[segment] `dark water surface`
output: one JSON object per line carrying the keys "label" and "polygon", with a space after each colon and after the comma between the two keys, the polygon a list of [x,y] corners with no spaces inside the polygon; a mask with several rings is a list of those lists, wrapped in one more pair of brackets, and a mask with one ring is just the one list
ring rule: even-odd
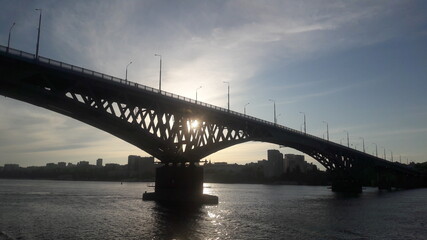
{"label": "dark water surface", "polygon": [[427,239],[427,189],[387,192],[379,192],[375,189],[368,188],[359,196],[345,196],[334,194],[325,187],[222,184],[205,184],[210,186],[204,192],[219,196],[220,201],[219,205],[180,209],[167,207],[151,202],[143,202],[140,195],[145,191],[153,191],[146,183],[87,182],[19,180],[0,180],[0,239],[192,239]]}

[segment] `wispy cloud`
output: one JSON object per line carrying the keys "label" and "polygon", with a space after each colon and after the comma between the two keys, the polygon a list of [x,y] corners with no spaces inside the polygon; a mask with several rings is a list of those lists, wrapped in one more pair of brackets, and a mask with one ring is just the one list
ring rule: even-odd
{"label": "wispy cloud", "polygon": [[322,91],[315,91],[317,92],[297,96],[288,100],[282,101],[279,103],[284,104],[289,104],[307,100],[315,98],[328,96],[339,92],[349,90],[353,88],[352,84],[347,86],[339,87]]}
{"label": "wispy cloud", "polygon": [[292,34],[301,33],[305,33],[314,31],[331,30],[335,28],[334,26],[326,24],[313,24],[311,25],[301,26],[291,29],[290,29],[286,32]]}

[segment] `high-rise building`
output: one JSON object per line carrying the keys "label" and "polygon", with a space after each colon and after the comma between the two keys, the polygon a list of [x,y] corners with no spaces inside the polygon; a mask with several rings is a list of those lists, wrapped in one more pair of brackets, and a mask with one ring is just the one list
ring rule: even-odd
{"label": "high-rise building", "polygon": [[284,167],[284,171],[287,172],[295,172],[293,171],[308,172],[306,171],[313,167],[308,163],[305,160],[304,155],[286,154],[285,153]]}
{"label": "high-rise building", "polygon": [[154,157],[142,157],[133,155],[129,155],[128,158],[128,167],[129,177],[148,178],[154,177],[155,175],[155,170]]}
{"label": "high-rise building", "polygon": [[280,151],[273,149],[267,151],[267,161],[265,165],[264,163],[264,176],[268,178],[276,177],[280,177],[282,175],[284,167],[283,166],[283,155]]}
{"label": "high-rise building", "polygon": [[102,167],[103,165],[103,160],[104,159],[101,158],[97,159],[96,164],[97,167]]}

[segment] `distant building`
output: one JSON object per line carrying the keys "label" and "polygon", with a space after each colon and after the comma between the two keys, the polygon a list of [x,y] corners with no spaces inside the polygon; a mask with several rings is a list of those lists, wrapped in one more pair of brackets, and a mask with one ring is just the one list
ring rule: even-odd
{"label": "distant building", "polygon": [[261,169],[263,176],[264,177],[266,173],[265,174],[266,170],[265,171],[266,167],[267,169],[268,161],[264,159],[262,160],[257,161],[256,166],[257,164],[257,167]]}
{"label": "distant building", "polygon": [[261,167],[262,166],[266,165],[268,161],[264,159],[262,160],[257,161],[257,165],[258,163]]}
{"label": "distant building", "polygon": [[89,162],[87,161],[81,161],[77,163],[77,166],[81,166],[79,167],[85,166],[89,166]]}
{"label": "distant building", "polygon": [[54,163],[47,163],[46,166],[48,168],[54,168],[58,166]]}
{"label": "distant building", "polygon": [[8,171],[14,171],[19,169],[19,167],[20,169],[19,164],[4,164],[3,171],[7,172]]}
{"label": "distant building", "polygon": [[284,170],[283,163],[283,155],[280,151],[272,149],[267,151],[267,155],[268,159],[267,161],[264,165],[264,176],[268,178],[279,177],[283,174],[283,168]]}
{"label": "distant building", "polygon": [[233,164],[229,164],[226,162],[217,162],[213,163],[209,163],[204,165],[204,170],[207,171],[214,171],[235,172],[235,173],[240,171],[242,169],[243,165]]}
{"label": "distant building", "polygon": [[147,178],[151,178],[155,176],[155,168],[154,157],[142,157],[134,155],[129,155],[128,158],[128,171],[129,177],[134,178],[138,178],[142,179]]}
{"label": "distant building", "polygon": [[98,160],[97,158],[96,165],[98,167],[102,167],[103,165],[103,159],[99,158]]}
{"label": "distant building", "polygon": [[317,168],[316,166],[305,161],[304,155],[286,154],[285,153],[284,166],[284,171],[286,172],[290,172],[299,171],[303,173]]}
{"label": "distant building", "polygon": [[215,162],[214,165],[226,165],[229,163],[225,162]]}
{"label": "distant building", "polygon": [[119,164],[113,163],[107,163],[105,166],[105,168],[118,168],[121,166]]}

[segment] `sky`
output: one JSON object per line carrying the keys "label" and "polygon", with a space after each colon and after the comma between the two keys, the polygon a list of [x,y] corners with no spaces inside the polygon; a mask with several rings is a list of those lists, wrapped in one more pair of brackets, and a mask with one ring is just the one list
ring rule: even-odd
{"label": "sky", "polygon": [[[227,85],[224,81],[230,82],[230,109],[242,113],[245,105],[247,114],[264,120],[273,121],[273,104],[269,99],[275,100],[279,124],[298,130],[302,128],[304,112],[306,116],[308,134],[326,138],[326,122],[329,128],[330,141],[347,144],[347,131],[350,138],[350,147],[362,150],[364,140],[366,153],[374,154],[378,145],[378,156],[399,161],[427,162],[427,25],[427,1],[318,0],[238,1],[193,1],[189,0],[177,1],[113,1],[105,0],[47,1],[0,0],[0,45],[7,45],[9,31],[13,22],[10,47],[35,54],[39,13],[35,8],[42,8],[42,18],[39,55],[118,77],[124,78],[126,66],[132,61],[128,68],[128,80],[158,88],[159,58],[153,54],[162,54],[162,90],[194,99],[198,87],[198,100],[222,107],[227,108]],[[41,166],[47,163],[88,161],[93,165],[98,158],[103,158],[105,163],[127,164],[127,155],[148,156],[145,152],[107,133],[68,117],[13,99],[0,97],[0,166],[9,163],[17,163],[23,166]],[[268,149],[277,149],[284,153],[303,154],[295,150],[267,143],[249,142],[222,150],[207,157],[212,162],[246,163],[266,159]],[[307,156],[307,161],[316,162]]]}

